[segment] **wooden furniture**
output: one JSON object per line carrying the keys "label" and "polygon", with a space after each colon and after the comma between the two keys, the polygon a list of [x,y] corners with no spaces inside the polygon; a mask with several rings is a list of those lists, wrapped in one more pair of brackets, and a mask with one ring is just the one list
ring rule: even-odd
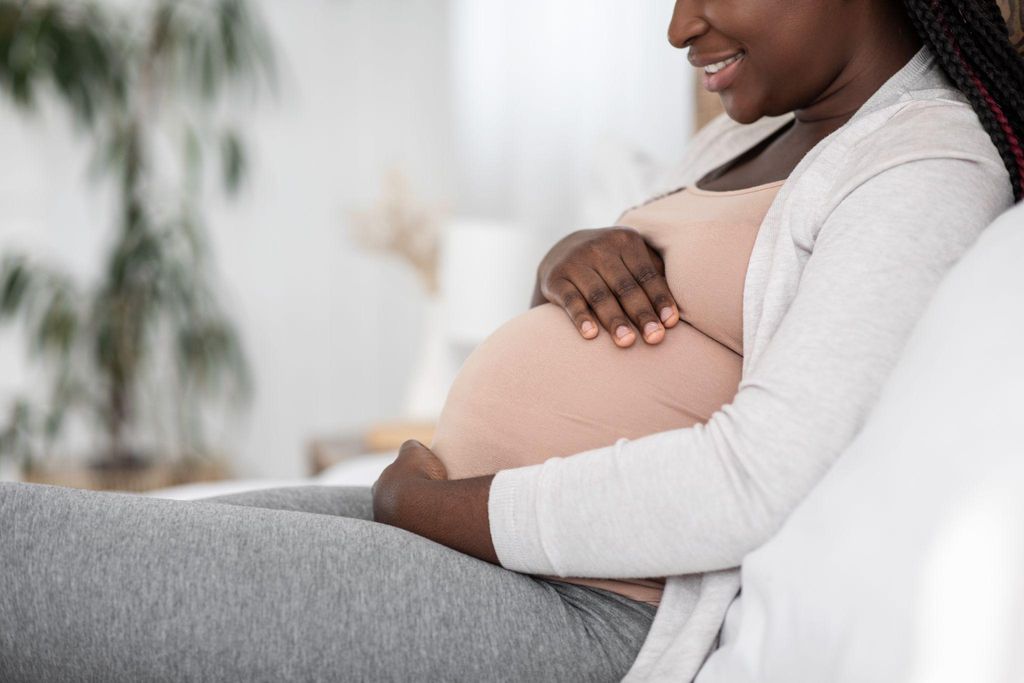
{"label": "wooden furniture", "polygon": [[92,490],[121,491],[139,493],[178,485],[222,481],[231,478],[231,469],[226,460],[211,460],[173,463],[160,462],[137,467],[104,469],[76,463],[60,462],[32,467],[22,473],[23,482]]}
{"label": "wooden furniture", "polygon": [[427,445],[433,440],[434,424],[421,422],[392,421],[378,423],[332,436],[312,439],[308,444],[307,457],[308,470],[311,475],[316,475],[328,468],[345,460],[362,455],[378,453],[383,456],[392,457],[406,440],[415,439]]}

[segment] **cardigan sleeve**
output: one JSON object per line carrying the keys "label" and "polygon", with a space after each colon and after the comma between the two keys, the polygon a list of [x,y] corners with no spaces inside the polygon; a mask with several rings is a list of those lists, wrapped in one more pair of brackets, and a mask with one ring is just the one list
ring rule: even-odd
{"label": "cardigan sleeve", "polygon": [[503,567],[527,573],[604,578],[636,578],[705,572],[738,566],[744,556],[769,538],[855,436],[941,277],[1000,212],[1012,203],[1006,170],[985,159],[927,158],[896,165],[866,179],[838,203],[820,229],[796,293],[761,357],[743,378],[735,398],[702,425],[650,435],[536,465],[498,472],[492,483],[488,505],[493,542]]}

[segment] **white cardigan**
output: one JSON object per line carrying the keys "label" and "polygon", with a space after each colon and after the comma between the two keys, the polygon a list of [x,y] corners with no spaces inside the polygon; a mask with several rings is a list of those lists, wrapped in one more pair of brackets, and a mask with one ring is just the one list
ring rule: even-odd
{"label": "white cardigan", "polygon": [[[691,680],[715,644],[727,608],[740,589],[738,567],[745,555],[766,541],[848,445],[864,421],[911,330],[943,275],[995,217],[1014,203],[1008,175],[995,147],[966,100],[942,73],[929,48],[923,48],[844,125],[811,150],[780,189],[761,226],[748,267],[744,293],[744,375],[734,400],[703,425],[651,435],[534,466],[498,472],[492,484],[489,501],[490,529],[502,566],[524,573],[609,578],[669,577],[653,626],[626,680]],[[686,186],[755,144],[792,118],[792,114],[741,126],[722,114],[693,138],[674,186]]]}

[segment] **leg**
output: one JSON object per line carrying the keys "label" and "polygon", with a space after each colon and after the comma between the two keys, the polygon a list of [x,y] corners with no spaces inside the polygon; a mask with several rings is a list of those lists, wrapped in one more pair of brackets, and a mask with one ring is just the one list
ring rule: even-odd
{"label": "leg", "polygon": [[202,502],[216,503],[281,510],[287,510],[361,519],[372,521],[372,499],[369,487],[343,487],[310,485],[259,490],[199,499]]}
{"label": "leg", "polygon": [[649,627],[655,609],[603,591],[539,580],[485,563],[398,529],[358,519],[229,505],[176,501],[21,484],[0,484],[0,680],[199,680],[203,681],[338,680],[498,680],[565,681],[618,680],[630,666]]}

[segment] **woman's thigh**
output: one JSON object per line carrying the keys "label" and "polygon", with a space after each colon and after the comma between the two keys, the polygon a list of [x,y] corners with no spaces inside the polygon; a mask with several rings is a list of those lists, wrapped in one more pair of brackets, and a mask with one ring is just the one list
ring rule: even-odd
{"label": "woman's thigh", "polygon": [[533,579],[472,558],[404,531],[360,519],[231,505],[176,501],[21,484],[0,484],[0,680],[453,680],[617,680],[628,670],[650,625],[654,609],[602,591]]}
{"label": "woman's thigh", "polygon": [[270,509],[285,510],[331,515],[372,521],[372,499],[370,487],[346,487],[309,485],[258,490],[199,499],[199,502],[218,503]]}

